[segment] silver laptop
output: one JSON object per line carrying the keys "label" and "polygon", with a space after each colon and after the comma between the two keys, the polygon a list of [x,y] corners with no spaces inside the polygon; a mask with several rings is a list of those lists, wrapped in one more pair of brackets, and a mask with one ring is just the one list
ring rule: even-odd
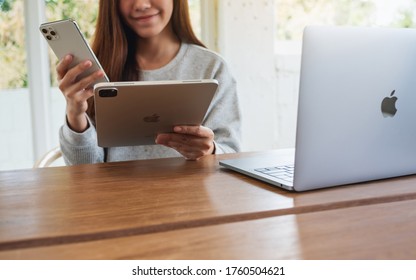
{"label": "silver laptop", "polygon": [[305,28],[303,39],[296,140],[294,155],[286,158],[256,157],[220,161],[220,165],[289,190],[302,191],[413,174],[416,173],[416,29],[347,27],[321,27],[315,26]]}

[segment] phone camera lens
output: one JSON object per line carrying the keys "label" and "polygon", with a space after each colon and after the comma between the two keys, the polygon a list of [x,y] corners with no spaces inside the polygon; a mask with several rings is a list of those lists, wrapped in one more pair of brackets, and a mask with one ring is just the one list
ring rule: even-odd
{"label": "phone camera lens", "polygon": [[47,40],[52,40],[52,37],[48,35],[46,36]]}
{"label": "phone camera lens", "polygon": [[48,33],[47,29],[43,28],[42,31],[44,34]]}
{"label": "phone camera lens", "polygon": [[99,96],[102,97],[113,97],[117,96],[117,89],[103,89],[99,91]]}
{"label": "phone camera lens", "polygon": [[53,37],[54,35],[55,37],[56,33],[55,31],[51,31],[50,33]]}

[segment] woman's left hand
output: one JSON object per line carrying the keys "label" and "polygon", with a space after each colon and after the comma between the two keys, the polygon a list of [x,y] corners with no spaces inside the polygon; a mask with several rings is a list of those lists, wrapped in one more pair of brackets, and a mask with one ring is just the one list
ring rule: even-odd
{"label": "woman's left hand", "polygon": [[170,133],[160,134],[156,137],[155,144],[160,144],[174,149],[184,156],[187,160],[197,160],[202,157],[206,155],[213,154],[215,149],[214,140],[214,132],[210,129],[206,127],[202,126],[174,126],[174,133]]}

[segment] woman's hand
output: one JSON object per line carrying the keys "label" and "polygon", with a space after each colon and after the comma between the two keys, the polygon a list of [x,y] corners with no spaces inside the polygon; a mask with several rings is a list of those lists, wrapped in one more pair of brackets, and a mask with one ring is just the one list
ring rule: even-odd
{"label": "woman's hand", "polygon": [[66,55],[58,64],[56,68],[57,74],[58,74],[59,88],[63,94],[66,100],[66,110],[67,120],[70,128],[77,132],[84,132],[88,127],[88,122],[86,118],[85,113],[88,107],[87,100],[93,95],[93,91],[90,86],[94,81],[103,77],[104,75],[103,71],[99,70],[84,78],[78,81],[77,82],[77,77],[92,66],[92,62],[88,60],[80,63],[69,70],[69,66],[73,60],[72,55]]}
{"label": "woman's hand", "polygon": [[206,155],[213,154],[215,150],[214,139],[214,134],[212,130],[206,127],[202,126],[174,126],[174,133],[159,134],[156,138],[156,143],[175,149],[187,159],[192,160],[197,160]]}

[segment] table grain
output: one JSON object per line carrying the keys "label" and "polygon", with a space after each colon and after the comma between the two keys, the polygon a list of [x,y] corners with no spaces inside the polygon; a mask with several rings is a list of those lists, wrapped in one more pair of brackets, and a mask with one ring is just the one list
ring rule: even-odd
{"label": "table grain", "polygon": [[216,225],[154,233],[127,237],[42,247],[0,251],[0,259],[158,259],[162,260],[173,259],[182,260],[186,259],[203,260],[217,259],[234,260],[254,259],[285,260],[314,259],[325,260],[416,260],[416,210],[416,200],[393,202],[300,214],[287,215]]}
{"label": "table grain", "polygon": [[[217,163],[220,159],[260,155],[264,152],[256,152],[211,156],[198,161],[189,161],[178,158],[82,165],[67,167],[57,167],[0,172],[0,251],[14,249],[47,246],[116,238],[185,229],[294,214],[307,213],[389,202],[404,201],[416,198],[416,176],[411,176],[299,193],[292,193],[220,167]],[[288,151],[269,151],[278,157],[284,155]]]}

